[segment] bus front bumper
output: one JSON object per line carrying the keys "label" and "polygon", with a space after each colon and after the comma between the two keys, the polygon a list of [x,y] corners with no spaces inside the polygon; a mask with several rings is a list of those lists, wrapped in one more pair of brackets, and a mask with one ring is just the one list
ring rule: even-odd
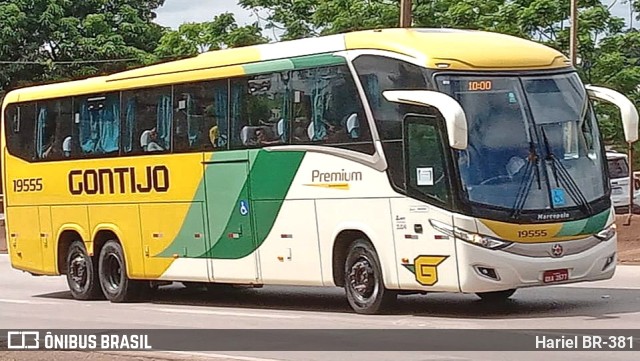
{"label": "bus front bumper", "polygon": [[[600,243],[586,250],[576,254],[556,258],[548,257],[531,257],[514,254],[498,250],[490,250],[461,241],[457,242],[457,250],[460,288],[462,292],[470,293],[487,292],[528,287],[610,279],[614,275],[617,259],[617,236],[611,239]],[[550,243],[548,247],[552,247],[557,243]]]}

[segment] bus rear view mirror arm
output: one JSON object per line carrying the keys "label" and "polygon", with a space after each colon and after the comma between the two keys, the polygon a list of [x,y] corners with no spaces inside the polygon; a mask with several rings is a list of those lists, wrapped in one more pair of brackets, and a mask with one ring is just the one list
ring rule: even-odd
{"label": "bus rear view mirror arm", "polygon": [[391,91],[384,91],[383,95],[388,101],[398,103],[434,107],[441,113],[445,121],[449,143],[452,148],[462,150],[466,149],[468,144],[467,123],[465,114],[460,104],[453,98],[445,94],[433,91],[423,90],[407,90],[405,91],[397,90]]}
{"label": "bus rear view mirror arm", "polygon": [[586,89],[590,98],[611,103],[617,106],[620,110],[625,138],[628,143],[632,143],[638,140],[638,131],[639,119],[638,112],[633,103],[624,95],[614,90],[606,88],[588,85],[586,85]]}

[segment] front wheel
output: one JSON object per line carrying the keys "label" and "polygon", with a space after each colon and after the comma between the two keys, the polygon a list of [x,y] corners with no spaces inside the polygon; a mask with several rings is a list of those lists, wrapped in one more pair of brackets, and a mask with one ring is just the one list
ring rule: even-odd
{"label": "front wheel", "polygon": [[67,282],[72,295],[75,299],[82,300],[87,300],[103,298],[103,296],[98,275],[98,268],[96,263],[92,257],[88,255],[83,241],[74,241],[70,246],[68,250],[66,262],[67,271],[66,274]]}
{"label": "front wheel", "polygon": [[345,288],[348,301],[353,310],[361,314],[374,314],[382,312],[391,307],[397,298],[397,292],[385,289],[381,268],[377,254],[375,250],[370,243],[363,240],[359,240],[354,242],[349,251],[345,264]]}
{"label": "front wheel", "polygon": [[130,301],[139,296],[142,290],[142,282],[129,279],[126,273],[126,265],[122,246],[116,241],[110,239],[103,247],[100,253],[99,260],[100,285],[107,299],[114,303],[118,303]]}
{"label": "front wheel", "polygon": [[508,299],[515,293],[516,289],[508,289],[510,290],[496,291],[490,292],[476,293],[477,296],[481,298],[482,301],[493,302],[503,302]]}

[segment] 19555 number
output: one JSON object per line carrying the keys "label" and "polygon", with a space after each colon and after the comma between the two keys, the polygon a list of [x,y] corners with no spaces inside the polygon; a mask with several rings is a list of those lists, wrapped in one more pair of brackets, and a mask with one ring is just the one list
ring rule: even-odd
{"label": "19555 number", "polygon": [[42,178],[31,178],[27,179],[17,179],[13,180],[13,188],[14,192],[24,193],[25,192],[38,192],[43,190]]}

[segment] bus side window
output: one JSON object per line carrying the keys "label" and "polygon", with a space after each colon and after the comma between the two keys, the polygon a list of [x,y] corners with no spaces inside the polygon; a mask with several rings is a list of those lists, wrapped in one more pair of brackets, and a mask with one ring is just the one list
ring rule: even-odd
{"label": "bus side window", "polygon": [[124,114],[123,139],[123,150],[125,154],[136,154],[166,152],[171,151],[171,138],[173,118],[173,110],[172,89],[169,85],[165,87],[127,91],[122,93],[122,105]]}
{"label": "bus side window", "polygon": [[289,143],[289,126],[291,115],[291,105],[290,72],[283,72],[279,73],[265,74],[233,80],[231,84],[231,96],[232,100],[231,117],[231,145],[233,149],[271,146]]}
{"label": "bus side window", "polygon": [[72,140],[71,136],[72,130],[72,115],[71,98],[61,99],[46,102],[38,103],[38,111],[36,141],[37,159],[49,159],[53,160],[67,158],[71,156],[71,148]]}
{"label": "bus side window", "polygon": [[5,129],[7,136],[7,145],[9,153],[24,160],[32,160],[35,154],[35,134],[36,116],[35,114],[36,106],[35,102],[8,106],[5,115]]}
{"label": "bus side window", "polygon": [[393,186],[399,190],[406,190],[406,176],[404,166],[404,160],[402,119],[409,109],[406,105],[389,102],[383,97],[382,93],[387,90],[429,89],[433,89],[419,66],[397,59],[374,55],[361,55],[353,61],[369,105],[372,111],[377,130],[389,165],[388,172]]}
{"label": "bus side window", "polygon": [[73,140],[77,140],[77,146],[81,157],[103,156],[104,155],[117,154],[120,146],[120,100],[119,93],[112,93],[105,95],[94,95],[86,97],[79,97],[74,100],[74,134],[71,142],[73,147],[75,147]]}
{"label": "bus side window", "polygon": [[228,111],[228,80],[220,80],[222,81],[204,82],[175,86],[174,91],[175,96],[174,105],[175,110],[174,127],[174,151],[180,152],[225,149],[227,145]]}
{"label": "bus side window", "polygon": [[402,139],[402,118],[404,114],[402,105],[387,101],[382,94],[386,90],[432,89],[425,76],[422,69],[418,66],[398,59],[374,55],[361,55],[354,60],[354,64],[370,106],[382,141],[389,141]]}
{"label": "bus side window", "polygon": [[333,146],[357,151],[373,155],[374,150],[369,127],[357,89],[348,68],[344,65],[335,66],[295,71],[292,77],[292,86],[294,91],[293,142],[299,144],[317,144]]}

